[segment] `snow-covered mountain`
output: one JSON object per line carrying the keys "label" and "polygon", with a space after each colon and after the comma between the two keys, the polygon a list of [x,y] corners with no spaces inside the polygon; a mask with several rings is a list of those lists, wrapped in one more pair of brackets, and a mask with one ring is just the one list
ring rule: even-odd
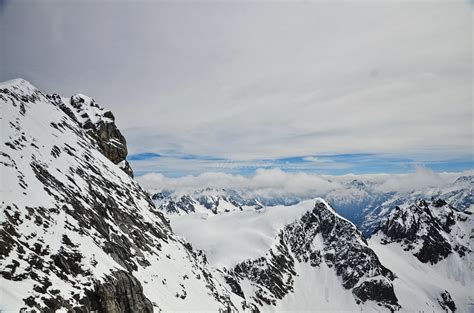
{"label": "snow-covered mountain", "polygon": [[[404,203],[375,216],[383,222],[368,242],[353,223],[336,212],[333,205],[320,198],[293,203],[283,200],[284,205],[269,206],[260,198],[242,192],[206,189],[187,194],[164,192],[154,194],[152,199],[136,182],[126,160],[127,150],[125,140],[115,125],[113,114],[100,107],[92,98],[82,95],[65,98],[55,95],[45,95],[26,81],[19,79],[0,84],[1,124],[2,124],[0,162],[1,177],[0,232],[0,312],[32,311],[113,312],[207,311],[212,312],[333,311],[454,311],[469,312],[472,308],[472,248],[473,228],[471,208],[462,213],[443,201]],[[333,199],[348,192],[342,199],[366,199],[371,184],[351,181],[351,187],[333,193]],[[453,187],[447,193],[460,205],[470,205],[470,200],[464,201],[466,187]],[[459,186],[472,186],[472,180],[465,178],[458,181]]]}
{"label": "snow-covered mountain", "polygon": [[367,207],[363,208],[358,215],[358,221],[356,221],[359,227],[366,235],[370,235],[378,226],[383,219],[397,206],[402,204],[416,201],[418,199],[439,199],[456,208],[461,211],[474,209],[474,176],[460,176],[452,183],[442,188],[428,188],[424,190],[412,190],[408,192],[394,192],[386,193],[368,192],[368,198],[375,199]]}
{"label": "snow-covered mountain", "polygon": [[113,116],[101,108],[90,98],[78,94],[68,99],[57,96],[46,96],[26,81],[20,79],[1,83],[0,88],[2,143],[0,165],[2,181],[1,189],[0,286],[0,312],[19,312],[22,308],[54,313],[58,309],[79,312],[144,312],[178,310],[226,310],[233,307],[229,292],[209,271],[202,255],[192,249],[189,244],[173,234],[167,221],[154,206],[150,198],[131,177],[124,160],[126,155],[125,143],[113,122]]}

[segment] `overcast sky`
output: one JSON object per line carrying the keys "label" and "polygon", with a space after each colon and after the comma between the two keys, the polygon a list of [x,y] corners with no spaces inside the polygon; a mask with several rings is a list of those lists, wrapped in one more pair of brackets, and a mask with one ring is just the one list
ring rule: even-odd
{"label": "overcast sky", "polygon": [[419,164],[438,170],[463,170],[473,167],[472,4],[458,1],[378,2],[374,1],[273,3],[237,2],[67,1],[16,1],[0,0],[1,51],[0,60],[0,81],[22,76],[45,92],[56,92],[66,96],[79,92],[92,96],[103,106],[113,111],[119,126],[127,138],[132,165],[139,175],[153,171],[176,176],[214,171],[238,174],[253,174],[257,168],[281,168],[288,171],[323,172],[340,174],[354,172],[407,172]]}

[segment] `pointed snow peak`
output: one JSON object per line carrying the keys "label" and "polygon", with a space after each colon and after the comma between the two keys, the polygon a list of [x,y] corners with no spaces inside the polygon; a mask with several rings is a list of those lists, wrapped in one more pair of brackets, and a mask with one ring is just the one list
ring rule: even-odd
{"label": "pointed snow peak", "polygon": [[[392,282],[395,277],[393,273],[382,265],[376,255],[368,246],[365,240],[352,223],[339,216],[325,200],[318,198],[313,202],[314,206],[303,213],[301,217],[283,227],[278,234],[274,244],[264,257],[244,261],[228,271],[226,279],[234,292],[246,298],[251,309],[257,311],[259,306],[270,305],[278,305],[278,300],[286,297],[293,292],[301,292],[301,290],[295,290],[296,286],[295,282],[298,278],[298,268],[308,266],[316,272],[324,270],[330,271],[326,275],[338,275],[343,288],[352,295],[356,303],[361,304],[368,302],[383,306],[393,311],[400,307],[393,287]],[[244,288],[248,283],[243,281],[251,281],[252,289]]]}
{"label": "pointed snow peak", "polygon": [[5,88],[9,89],[10,88],[14,89],[18,92],[21,92],[34,91],[38,89],[35,87],[29,82],[21,78],[16,78],[18,79],[7,80],[9,81],[0,82],[0,87],[1,89]]}

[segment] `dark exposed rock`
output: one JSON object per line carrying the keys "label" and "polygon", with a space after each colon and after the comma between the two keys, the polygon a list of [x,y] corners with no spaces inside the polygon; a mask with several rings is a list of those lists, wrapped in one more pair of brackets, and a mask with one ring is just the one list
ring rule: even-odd
{"label": "dark exposed rock", "polygon": [[[111,111],[105,111],[95,102],[95,100],[80,94],[73,95],[70,99],[70,106],[65,104],[58,94],[48,95],[48,99],[56,105],[65,113],[80,125],[96,142],[100,151],[110,160],[116,164],[123,162],[120,167],[130,176],[133,177],[133,172],[126,159],[128,152],[125,138],[115,124],[115,118]],[[89,110],[90,107],[101,110]],[[93,114],[95,116],[89,116]]]}
{"label": "dark exposed rock", "polygon": [[106,313],[153,313],[153,306],[150,300],[147,299],[143,293],[143,289],[140,282],[133,276],[127,272],[123,271],[116,271],[106,278],[104,283],[97,283],[95,291],[99,302],[99,311]]}
{"label": "dark exposed rock", "polygon": [[363,282],[358,286],[353,289],[353,293],[356,297],[356,299],[359,299],[363,302],[370,300],[375,301],[379,303],[389,303],[393,305],[392,307],[389,307],[392,311],[397,308],[398,299],[397,298],[394,291],[393,286],[377,279],[369,280]]}
{"label": "dark exposed rock", "polygon": [[118,164],[121,169],[131,177],[133,178],[134,176],[133,171],[128,161],[127,160],[123,160]]}
{"label": "dark exposed rock", "polygon": [[440,297],[438,298],[438,302],[443,309],[447,312],[454,312],[456,311],[456,307],[455,303],[452,298],[449,292],[445,290],[445,291],[441,293]]}

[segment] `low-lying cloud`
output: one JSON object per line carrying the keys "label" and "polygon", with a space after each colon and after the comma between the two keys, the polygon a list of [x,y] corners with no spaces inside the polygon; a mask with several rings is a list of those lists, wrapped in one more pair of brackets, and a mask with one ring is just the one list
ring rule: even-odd
{"label": "low-lying cloud", "polygon": [[278,169],[258,169],[254,175],[249,177],[217,172],[209,172],[194,176],[187,176],[176,178],[172,178],[156,173],[151,173],[136,178],[145,189],[152,191],[169,190],[183,192],[183,193],[202,190],[206,188],[221,189],[232,189],[249,193],[256,196],[269,197],[307,197],[322,196],[334,190],[349,188],[347,184],[356,179],[363,181],[376,191],[385,192],[407,192],[415,190],[425,190],[429,188],[442,188],[453,182],[458,177],[465,174],[474,174],[470,171],[459,173],[437,173],[425,168],[418,167],[413,173],[399,174],[351,175],[336,176],[311,174],[299,172],[288,173]]}

